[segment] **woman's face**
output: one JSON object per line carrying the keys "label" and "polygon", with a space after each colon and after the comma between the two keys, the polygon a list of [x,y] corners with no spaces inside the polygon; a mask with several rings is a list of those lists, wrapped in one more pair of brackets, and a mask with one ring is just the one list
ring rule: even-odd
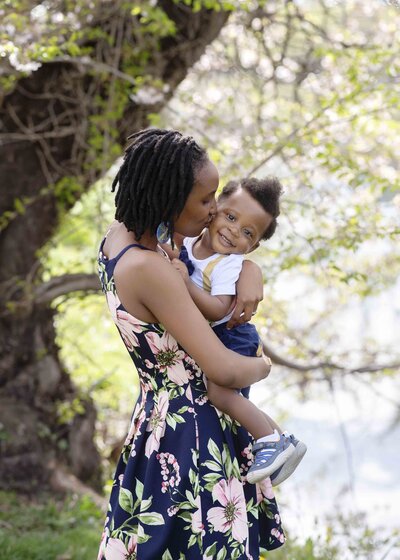
{"label": "woman's face", "polygon": [[200,234],[203,229],[211,222],[212,218],[216,211],[216,206],[215,195],[219,182],[219,177],[218,172],[214,164],[208,159],[205,164],[200,168],[195,177],[194,186],[187,199],[185,206],[174,224],[175,232],[188,237],[194,237]]}

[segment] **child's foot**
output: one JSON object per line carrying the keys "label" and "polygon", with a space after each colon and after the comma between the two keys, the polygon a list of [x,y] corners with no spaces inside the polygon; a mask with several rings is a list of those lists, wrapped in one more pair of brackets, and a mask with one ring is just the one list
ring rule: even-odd
{"label": "child's foot", "polygon": [[[290,438],[284,435],[280,435],[275,430],[275,437],[276,441],[265,441],[266,437],[261,441],[259,440],[253,445],[252,450],[254,457],[254,461],[247,474],[247,481],[254,484],[276,472],[289,458],[295,451],[295,447]],[[272,436],[267,437],[272,439]]]}
{"label": "child's foot", "polygon": [[294,451],[283,465],[276,470],[270,477],[272,486],[276,486],[280,484],[290,476],[295,470],[305,454],[307,450],[306,444],[296,439],[292,433],[286,437],[290,440],[294,447]]}

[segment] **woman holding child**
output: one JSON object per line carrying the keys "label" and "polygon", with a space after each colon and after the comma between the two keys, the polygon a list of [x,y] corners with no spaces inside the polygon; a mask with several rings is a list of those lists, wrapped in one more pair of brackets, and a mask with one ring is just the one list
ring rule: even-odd
{"label": "woman holding child", "polygon": [[[160,224],[165,224],[168,235],[172,240],[175,233],[188,238],[195,238],[209,225],[216,211],[215,195],[219,180],[217,171],[204,150],[191,138],[174,131],[150,129],[132,135],[123,163],[113,183],[116,194],[116,217],[101,245],[99,256],[99,274],[111,313],[139,375],[140,393],[115,475],[106,522],[98,558],[102,560],[134,559],[143,560],[259,559],[260,548],[271,550],[285,542],[269,478],[258,485],[248,483],[245,477],[251,463],[251,435],[234,420],[220,413],[211,403],[207,394],[207,380],[218,387],[231,390],[246,387],[266,377],[271,365],[262,357],[246,356],[227,348],[216,335],[193,301],[185,284],[185,273],[175,261],[173,265],[155,235]],[[242,291],[252,284],[254,276],[250,269],[241,273]],[[295,442],[284,437],[288,457],[297,455]],[[249,302],[241,322],[249,316]]]}

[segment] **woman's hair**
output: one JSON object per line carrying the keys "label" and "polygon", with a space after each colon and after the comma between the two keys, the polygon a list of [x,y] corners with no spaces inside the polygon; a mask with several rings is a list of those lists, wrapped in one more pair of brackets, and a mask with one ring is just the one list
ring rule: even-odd
{"label": "woman's hair", "polygon": [[138,241],[147,229],[155,232],[159,224],[163,222],[167,225],[171,240],[174,232],[174,220],[179,216],[194,185],[196,172],[208,159],[206,151],[198,145],[192,137],[184,136],[178,131],[152,128],[134,133],[128,139],[132,141],[125,151],[124,160],[112,184],[112,193],[118,187],[115,198],[116,211],[115,217],[119,222],[123,222],[128,231],[133,231]]}
{"label": "woman's hair", "polygon": [[283,191],[282,185],[276,177],[269,176],[263,179],[249,178],[238,181],[231,181],[227,183],[221,192],[219,199],[227,198],[233,194],[240,187],[250,194],[263,208],[266,212],[270,214],[273,218],[272,222],[263,234],[262,239],[268,239],[272,237],[278,224],[276,219],[280,213],[279,199]]}

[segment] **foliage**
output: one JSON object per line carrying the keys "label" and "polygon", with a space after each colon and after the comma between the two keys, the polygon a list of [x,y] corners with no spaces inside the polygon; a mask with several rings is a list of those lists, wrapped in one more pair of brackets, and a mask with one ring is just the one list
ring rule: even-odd
{"label": "foliage", "polygon": [[[107,456],[116,439],[125,435],[127,425],[138,390],[137,376],[132,365],[127,358],[126,352],[111,318],[102,294],[86,295],[63,296],[52,302],[57,311],[55,322],[57,333],[57,341],[60,347],[60,355],[66,369],[81,392],[94,398],[98,413],[98,421],[97,444],[103,455]],[[102,236],[113,217],[113,204],[108,194],[110,181],[108,176],[103,180],[98,182],[74,207],[62,220],[57,234],[42,251],[44,266],[43,276],[46,281],[54,276],[76,272],[97,273],[96,255]],[[60,420],[65,408],[64,403],[59,403]]]}
{"label": "foliage", "polygon": [[380,527],[372,529],[367,523],[365,514],[357,513],[344,515],[340,514],[329,519],[326,527],[320,532],[320,523],[316,524],[315,531],[312,536],[307,538],[305,542],[301,544],[295,539],[289,537],[285,546],[275,552],[262,554],[261,558],[271,560],[381,560],[392,557],[391,555],[400,549],[400,538],[399,531],[387,531]]}
{"label": "foliage", "polygon": [[24,560],[28,558],[32,560],[91,560],[95,557],[99,542],[103,515],[93,503],[86,497],[79,499],[75,496],[71,496],[64,500],[51,498],[47,496],[40,497],[33,502],[26,498],[7,492],[2,492],[0,496],[0,560]]}
{"label": "foliage", "polygon": [[[354,341],[340,333],[338,326],[351,308],[373,306],[374,298],[396,284],[400,269],[398,210],[400,203],[399,165],[395,152],[400,131],[398,81],[400,68],[398,62],[400,11],[376,1],[368,4],[355,0],[344,3],[307,2],[269,2],[263,7],[257,4],[245,14],[236,12],[221,34],[178,89],[174,98],[158,118],[158,123],[183,130],[200,137],[222,173],[222,183],[241,176],[275,174],[281,179],[285,191],[277,234],[254,256],[263,268],[266,286],[265,304],[259,318],[272,345],[280,354],[302,362],[337,362],[346,372],[357,364],[368,365],[396,357],[391,339],[380,347],[367,336],[354,347]],[[326,367],[322,375],[330,379],[334,371]]]}
{"label": "foliage", "polygon": [[[246,175],[278,174],[286,188],[278,234],[254,257],[263,266],[266,282],[266,302],[257,319],[264,337],[284,357],[298,364],[339,363],[337,370],[328,366],[300,373],[297,379],[302,390],[314,379],[325,379],[331,388],[334,373],[344,374],[360,363],[369,366],[395,357],[393,340],[377,341],[367,330],[355,341],[342,326],[344,313],[362,305],[365,310],[374,304],[374,296],[393,287],[400,268],[398,212],[400,204],[397,148],[399,133],[399,39],[400,11],[377,0],[369,3],[353,0],[344,3],[307,0],[303,2],[187,0],[196,11],[202,6],[232,10],[231,22],[182,85],[163,115],[153,115],[153,123],[180,129],[203,141],[220,170],[223,180]],[[151,79],[145,71],[151,45],[176,32],[173,24],[153,1],[121,2],[137,22],[134,33],[149,32],[149,42],[133,48],[131,43],[122,41],[120,61],[107,58],[107,45],[117,38],[107,26],[90,25],[94,5],[112,6],[109,2],[57,1],[37,4],[34,10],[28,0],[15,0],[0,4],[0,55],[3,61],[0,83],[5,94],[13,89],[18,79],[51,60],[74,60],[90,66],[92,73],[98,75],[102,95],[96,97],[85,154],[86,169],[106,170],[119,154],[116,129],[109,124],[122,115],[125,96],[135,99],[148,90],[155,95],[163,93],[163,81]],[[105,308],[103,296],[66,297],[55,300],[58,339],[64,363],[82,392],[93,395],[99,410],[98,445],[106,457],[116,435],[124,433],[137,389],[132,367]],[[65,215],[57,235],[41,253],[44,281],[67,272],[96,272],[95,256],[100,239],[113,214],[108,176]],[[26,511],[25,519],[13,504],[6,515],[19,518],[17,529],[33,528],[26,543],[8,534],[0,555],[35,558],[52,558],[61,551],[44,525],[57,523],[57,542],[65,543],[66,558],[85,558],[82,546],[93,534],[75,509],[77,524],[60,512],[66,527],[73,526],[64,533],[54,518],[55,505]],[[335,522],[344,532],[344,524],[335,520],[324,537],[309,539],[304,545],[292,541],[268,558],[316,560],[343,559],[337,539],[332,538]],[[372,550],[390,545],[356,523],[359,532],[353,543],[348,540],[348,558],[374,558]],[[55,185],[60,211],[71,205],[71,192],[81,186],[67,177]],[[25,210],[32,200],[18,197],[9,215],[1,217],[0,228]],[[90,45],[95,36],[102,39],[105,66],[99,65]],[[367,380],[371,384],[382,375],[394,375],[390,368]],[[92,558],[98,541],[97,526],[93,538]],[[111,73],[119,61],[119,75]],[[80,543],[77,555],[73,540]],[[66,412],[60,402],[60,415]],[[7,528],[8,518],[0,526]]]}
{"label": "foliage", "polygon": [[[373,306],[375,295],[392,287],[400,268],[400,254],[394,240],[398,227],[396,221],[397,160],[394,153],[398,131],[398,95],[395,89],[398,39],[395,30],[400,22],[400,12],[377,4],[371,9],[355,0],[342,7],[325,9],[311,0],[299,5],[282,2],[269,3],[267,8],[246,4],[246,11],[234,13],[228,26],[179,89],[163,114],[154,118],[159,124],[184,130],[203,140],[225,179],[246,174],[278,174],[285,188],[278,234],[253,256],[263,266],[266,282],[266,299],[256,319],[266,340],[290,361],[300,363],[338,363],[338,371],[328,367],[298,374],[302,391],[314,379],[332,380],[335,373],[343,374],[360,364],[369,366],[394,355],[391,340],[378,343],[368,331],[356,341],[339,328],[347,312],[364,301],[364,308]],[[66,366],[84,392],[92,392],[100,411],[100,445],[107,450],[115,428],[119,432],[117,410],[129,414],[134,397],[133,374],[101,299],[93,296],[85,300],[74,297],[56,302],[58,339]],[[70,272],[95,272],[95,257],[100,238],[112,216],[111,177],[104,178],[66,216],[56,237],[41,255],[45,266],[44,279]],[[370,376],[369,383],[379,382],[379,376]],[[393,371],[388,369],[380,374],[391,375]],[[346,16],[346,26],[342,25],[343,12]]]}
{"label": "foliage", "polygon": [[[9,492],[2,492],[0,496],[0,560],[55,560],[91,560],[96,557],[104,514],[86,497],[81,498],[71,495],[62,500],[44,495],[32,501]],[[399,534],[378,528],[371,529],[361,514],[331,519],[327,527],[322,533],[317,526],[314,534],[303,543],[290,535],[284,547],[260,557],[270,560],[376,560],[390,557],[390,553],[400,550]]]}

